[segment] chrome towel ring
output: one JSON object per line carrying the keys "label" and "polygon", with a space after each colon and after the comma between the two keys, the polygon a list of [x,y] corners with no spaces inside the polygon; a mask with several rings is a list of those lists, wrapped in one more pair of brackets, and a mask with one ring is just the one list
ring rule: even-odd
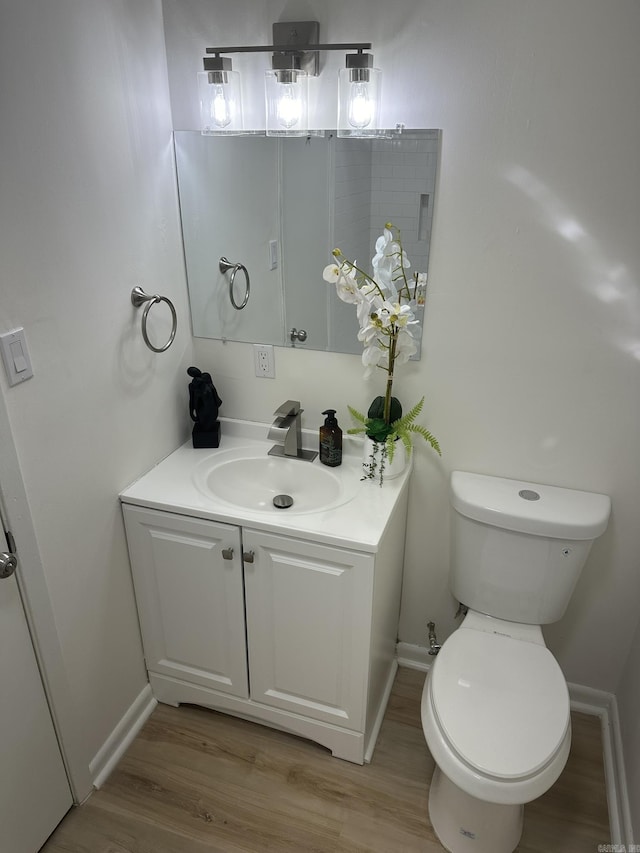
{"label": "chrome towel ring", "polygon": [[[248,272],[245,266],[240,263],[232,263],[224,256],[219,259],[219,271],[223,274],[230,270],[232,271],[229,280],[229,295],[232,306],[237,310],[241,310],[247,305],[250,294],[250,280]],[[235,277],[239,269],[242,270],[245,277],[245,291],[243,300],[241,304],[236,303],[233,289]]]}
{"label": "chrome towel ring", "polygon": [[[141,307],[144,303],[147,303],[143,312],[141,324],[142,335],[146,345],[154,352],[159,353],[166,351],[173,342],[177,328],[177,315],[173,304],[168,298],[157,295],[149,295],[144,292],[141,287],[135,286],[131,293],[131,302],[137,308]],[[169,307],[172,317],[172,329],[168,340],[164,346],[160,347],[154,346],[150,341],[147,332],[147,319],[149,311],[152,305],[161,302],[165,302]]]}

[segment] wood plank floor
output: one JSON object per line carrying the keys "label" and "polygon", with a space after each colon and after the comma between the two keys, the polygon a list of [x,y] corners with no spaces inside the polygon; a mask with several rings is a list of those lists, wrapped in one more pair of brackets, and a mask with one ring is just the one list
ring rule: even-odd
{"label": "wood plank floor", "polygon": [[[331,757],[325,749],[302,739],[201,708],[158,706],[103,788],[83,805],[72,810],[43,848],[43,853],[263,853],[267,851],[329,853],[368,851],[379,853],[437,853],[442,850],[430,826],[427,811],[428,787],[434,764],[423,738],[419,710],[424,673],[400,668],[371,765],[360,767]],[[525,807],[525,826],[519,853],[585,853],[610,840],[599,719],[574,713],[572,752],[562,776],[547,794]]]}

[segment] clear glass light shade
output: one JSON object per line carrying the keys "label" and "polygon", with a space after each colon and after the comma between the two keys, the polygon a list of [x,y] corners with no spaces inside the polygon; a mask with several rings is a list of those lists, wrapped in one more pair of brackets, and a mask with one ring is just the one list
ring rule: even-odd
{"label": "clear glass light shade", "polygon": [[380,135],[379,119],[380,105],[381,73],[380,69],[370,68],[340,68],[339,73],[339,94],[337,132],[339,137],[375,137]]}
{"label": "clear glass light shade", "polygon": [[295,69],[288,70],[275,70],[265,72],[266,132],[266,136],[306,136],[308,132],[308,77],[305,72]]}
{"label": "clear glass light shade", "polygon": [[231,70],[205,71],[197,73],[200,108],[201,132],[204,135],[218,135],[239,134],[243,132],[242,106],[239,73]]}

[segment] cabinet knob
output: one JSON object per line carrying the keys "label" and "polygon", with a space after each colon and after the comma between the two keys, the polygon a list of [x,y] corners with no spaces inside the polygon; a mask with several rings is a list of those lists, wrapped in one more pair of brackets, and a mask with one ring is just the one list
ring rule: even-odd
{"label": "cabinet knob", "polygon": [[254,561],[254,551],[243,552],[243,559],[245,563],[253,563]]}
{"label": "cabinet knob", "polygon": [[222,556],[224,560],[232,560],[233,558],[233,548],[225,548],[223,549],[222,550]]}

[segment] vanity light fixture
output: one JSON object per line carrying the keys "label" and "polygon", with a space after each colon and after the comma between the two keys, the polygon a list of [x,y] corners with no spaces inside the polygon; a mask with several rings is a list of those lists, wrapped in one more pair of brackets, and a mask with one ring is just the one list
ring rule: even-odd
{"label": "vanity light fixture", "polygon": [[319,75],[319,51],[358,51],[346,55],[346,67],[339,71],[338,136],[367,137],[384,135],[379,128],[380,70],[373,67],[373,56],[363,52],[371,48],[371,43],[320,44],[318,21],[273,23],[273,44],[262,46],[211,47],[206,49],[207,56],[203,59],[204,71],[198,74],[202,135],[235,134],[254,131],[243,131],[239,78],[239,74],[231,69],[231,60],[221,54],[265,52],[272,52],[271,69],[265,72],[266,136],[309,136],[309,79]]}
{"label": "vanity light fixture", "polygon": [[266,136],[305,136],[309,133],[308,108],[308,90],[309,78],[305,70],[301,69],[301,62],[299,53],[274,53],[272,60],[272,70],[265,71]]}
{"label": "vanity light fixture", "polygon": [[339,90],[337,136],[342,137],[371,137],[380,136],[379,121],[381,70],[373,67],[373,55],[360,51],[356,54],[346,54],[346,67],[339,69]]}
{"label": "vanity light fixture", "polygon": [[243,134],[241,94],[239,73],[232,70],[232,60],[227,57],[216,57],[204,59],[204,71],[197,73],[200,108],[201,131],[203,135],[236,134]]}

